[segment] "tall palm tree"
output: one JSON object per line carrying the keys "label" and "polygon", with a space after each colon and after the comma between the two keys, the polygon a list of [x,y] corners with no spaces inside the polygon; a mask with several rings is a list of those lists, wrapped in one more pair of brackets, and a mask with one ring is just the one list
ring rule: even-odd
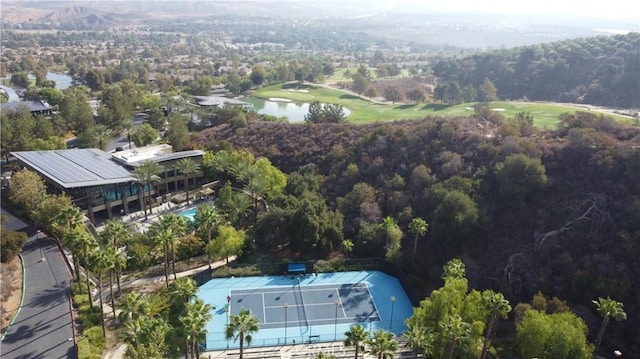
{"label": "tall palm tree", "polygon": [[[258,166],[250,165],[246,168],[243,168],[241,173],[237,173],[237,179],[245,184],[243,190],[251,198],[253,203],[253,209],[254,225],[257,220],[258,208],[259,201],[263,200],[269,187],[268,179]],[[265,206],[266,208],[266,201]]]}
{"label": "tall palm tree", "polygon": [[78,283],[81,283],[79,279],[80,275],[80,258],[84,264],[87,292],[89,299],[90,308],[93,309],[93,302],[91,294],[91,289],[89,272],[90,260],[90,253],[98,246],[95,240],[83,227],[76,227],[72,232],[68,233],[64,241],[66,246],[71,249],[75,269]]}
{"label": "tall palm tree", "polygon": [[103,273],[109,270],[110,263],[107,253],[97,248],[92,251],[90,255],[90,259],[91,265],[93,270],[97,272],[98,276],[98,281],[99,297],[101,318],[101,322],[103,334],[106,338],[106,330],[104,318],[103,298],[102,293],[102,285]]}
{"label": "tall palm tree", "polygon": [[506,319],[508,314],[512,309],[508,300],[504,298],[503,293],[496,293],[490,290],[482,292],[482,306],[488,311],[489,315],[487,327],[481,355],[481,359],[486,359],[488,349],[490,345],[496,323],[498,318]]}
{"label": "tall palm tree", "polygon": [[386,242],[386,248],[388,248],[390,243],[390,231],[394,226],[397,227],[397,224],[394,218],[390,216],[386,216],[388,217],[385,217],[380,225],[380,226],[383,230],[385,232]]}
{"label": "tall palm tree", "polygon": [[158,246],[162,249],[165,280],[167,288],[169,287],[168,273],[170,245],[171,240],[174,236],[174,232],[173,228],[169,225],[169,221],[165,219],[167,215],[162,215],[158,221],[152,223],[149,229],[148,233],[150,237],[154,242]]}
{"label": "tall palm tree", "polygon": [[373,337],[368,338],[366,342],[368,349],[368,353],[377,356],[378,359],[393,359],[398,348],[398,343],[394,337],[392,333],[380,329],[374,332]]}
{"label": "tall palm tree", "polygon": [[444,321],[440,323],[446,338],[448,342],[447,344],[448,350],[447,358],[452,359],[454,358],[455,349],[457,344],[461,341],[468,338],[471,333],[471,327],[469,323],[463,321],[463,319],[458,315],[456,314],[447,316]]}
{"label": "tall palm tree", "polygon": [[598,334],[595,347],[594,354],[594,358],[595,358],[599,349],[602,339],[604,333],[610,319],[612,318],[617,321],[626,320],[627,316],[623,308],[623,302],[618,302],[608,297],[606,299],[599,297],[597,301],[596,300],[592,301],[597,307],[598,312],[603,316],[603,318]]}
{"label": "tall palm tree", "polygon": [[193,159],[189,158],[183,158],[176,163],[176,167],[179,171],[185,175],[185,179],[186,199],[188,205],[189,203],[189,175],[198,171],[199,171],[200,167]]}
{"label": "tall palm tree", "polygon": [[[147,185],[155,182],[159,182],[160,178],[157,174],[163,170],[164,167],[149,159],[144,161],[141,165],[134,170],[134,176],[138,181],[140,187],[142,191],[142,205],[144,212],[146,221],[148,219],[147,215],[146,202],[147,202],[146,198],[145,189]],[[149,189],[149,195],[151,195],[151,189]],[[150,213],[152,213],[152,208],[150,208]]]}
{"label": "tall palm tree", "polygon": [[141,317],[146,316],[149,311],[149,307],[150,305],[148,299],[142,294],[138,292],[132,292],[125,294],[120,302],[120,307],[121,311],[120,316],[120,320],[125,323],[131,320],[134,320]]}
{"label": "tall palm tree", "polygon": [[196,293],[198,288],[197,284],[193,278],[187,277],[183,277],[173,281],[169,288],[169,293],[171,297],[176,299],[176,301],[183,303],[187,303],[190,299],[194,297]]}
{"label": "tall palm tree", "polygon": [[369,334],[366,330],[362,325],[357,324],[350,327],[349,331],[345,332],[345,339],[343,343],[346,347],[355,347],[355,359],[358,359],[358,354],[365,350],[364,344],[367,340],[369,338]]}
{"label": "tall palm tree", "polygon": [[115,137],[113,131],[104,125],[99,124],[94,126],[93,131],[93,135],[94,135],[99,148],[104,151],[107,147],[108,143]]}
{"label": "tall palm tree", "polygon": [[104,246],[112,244],[114,248],[118,249],[118,253],[114,257],[114,267],[118,292],[118,297],[121,289],[120,281],[121,277],[121,272],[126,266],[126,255],[119,250],[120,242],[129,238],[131,234],[130,228],[119,218],[117,219],[111,219],[106,222],[100,236],[102,239],[101,244]]}
{"label": "tall palm tree", "polygon": [[158,359],[167,357],[167,347],[165,339],[171,327],[163,318],[142,316],[134,320],[129,321],[125,323],[125,331],[123,336],[124,340],[129,346],[127,350],[127,355],[133,358]]}
{"label": "tall palm tree", "polygon": [[207,332],[206,327],[212,317],[211,310],[214,309],[211,305],[205,303],[200,299],[196,299],[195,301],[186,303],[186,316],[180,317],[180,321],[183,326],[183,329],[186,335],[185,337],[188,350],[187,349],[186,354],[190,353],[192,359],[196,359],[200,357],[199,343],[204,342],[206,339]]}
{"label": "tall palm tree", "polygon": [[56,227],[59,227],[59,233],[56,233],[61,237],[60,238],[64,237],[64,234],[69,232],[82,223],[83,219],[83,215],[79,208],[73,205],[65,207],[56,217],[59,222]]}
{"label": "tall palm tree", "polygon": [[412,258],[412,262],[415,262],[415,258],[417,249],[418,238],[423,236],[427,233],[428,225],[424,219],[416,217],[418,218],[413,218],[408,227],[409,232],[414,234],[414,240]]}
{"label": "tall palm tree", "polygon": [[212,261],[211,256],[211,249],[210,247],[212,231],[219,225],[221,218],[215,207],[206,203],[199,206],[196,212],[194,219],[198,229],[206,232],[207,238],[207,244],[206,246],[207,250],[209,270],[211,270]]}
{"label": "tall palm tree", "polygon": [[101,245],[111,245],[116,248],[118,248],[121,241],[123,241],[130,237],[131,233],[130,229],[126,223],[122,219],[119,218],[115,219],[111,219],[107,220],[101,233],[102,241]]}
{"label": "tall palm tree", "polygon": [[225,208],[229,221],[233,223],[237,223],[240,228],[244,227],[243,219],[250,213],[251,201],[248,196],[243,193],[233,193],[229,199],[227,203],[225,203]]}
{"label": "tall palm tree", "polygon": [[116,297],[119,297],[121,292],[121,284],[120,280],[122,275],[122,271],[127,267],[127,255],[125,251],[121,249],[117,249],[114,258],[114,269],[116,277],[117,288],[117,292]]}
{"label": "tall palm tree", "polygon": [[433,332],[426,330],[424,326],[419,325],[414,322],[407,322],[407,331],[402,335],[406,339],[408,345],[413,348],[415,358],[419,358],[418,357],[419,352],[423,352],[424,356],[429,357],[433,355],[434,347],[435,340],[436,338]]}
{"label": "tall palm tree", "polygon": [[259,321],[248,309],[244,308],[238,314],[230,317],[229,322],[226,327],[226,339],[232,339],[235,341],[239,339],[240,353],[240,359],[243,358],[244,343],[250,344],[252,340],[252,334],[259,330]]}
{"label": "tall palm tree", "polygon": [[171,238],[169,243],[170,255],[172,266],[172,270],[175,281],[177,277],[175,264],[176,260],[176,246],[180,244],[181,238],[187,233],[188,225],[188,218],[171,213],[164,216],[163,220],[167,222],[166,225],[171,227],[173,232],[175,235]]}
{"label": "tall palm tree", "polygon": [[116,320],[116,316],[115,297],[113,289],[113,275],[115,271],[115,264],[116,258],[118,254],[118,250],[114,247],[110,246],[103,250],[105,255],[108,262],[108,271],[109,291],[109,295],[111,300],[111,304],[113,316],[114,320]]}
{"label": "tall palm tree", "polygon": [[[174,258],[173,251],[175,245],[175,241],[185,234],[187,226],[185,217],[176,215],[177,214],[169,213],[161,216],[158,221],[152,223],[149,229],[149,234],[156,244],[162,248],[164,257],[164,268],[165,278],[167,289],[169,286],[168,272],[169,258]],[[173,270],[175,279],[176,275],[175,268],[175,262],[174,260]]]}

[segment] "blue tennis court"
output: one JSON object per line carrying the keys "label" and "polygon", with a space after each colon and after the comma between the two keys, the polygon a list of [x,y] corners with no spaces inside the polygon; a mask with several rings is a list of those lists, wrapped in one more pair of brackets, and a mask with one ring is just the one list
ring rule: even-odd
{"label": "blue tennis court", "polygon": [[205,303],[215,306],[214,316],[207,326],[208,333],[205,345],[207,350],[237,348],[238,344],[225,339],[225,327],[228,321],[228,316],[237,314],[242,309],[248,309],[260,321],[260,330],[253,335],[252,346],[265,346],[291,344],[308,342],[343,340],[345,331],[353,324],[359,323],[369,330],[374,331],[379,328],[399,334],[406,329],[404,321],[414,313],[411,303],[399,282],[396,278],[377,271],[361,271],[355,272],[322,273],[315,275],[293,276],[271,276],[213,279],[199,287],[198,295]]}

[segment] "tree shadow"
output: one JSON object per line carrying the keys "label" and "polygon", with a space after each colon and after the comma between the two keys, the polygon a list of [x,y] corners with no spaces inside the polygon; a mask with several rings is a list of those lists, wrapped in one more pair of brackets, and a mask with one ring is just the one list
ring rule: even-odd
{"label": "tree shadow", "polygon": [[399,105],[394,108],[395,109],[403,110],[406,109],[412,108],[418,106],[415,104],[402,104],[404,105]]}
{"label": "tree shadow", "polygon": [[358,96],[349,94],[344,94],[339,96],[340,99],[355,100],[360,100],[362,99]]}
{"label": "tree shadow", "polygon": [[430,103],[432,104],[427,104],[421,108],[421,110],[425,110],[440,111],[444,110],[448,108],[452,107],[452,105],[446,104],[438,104]]}

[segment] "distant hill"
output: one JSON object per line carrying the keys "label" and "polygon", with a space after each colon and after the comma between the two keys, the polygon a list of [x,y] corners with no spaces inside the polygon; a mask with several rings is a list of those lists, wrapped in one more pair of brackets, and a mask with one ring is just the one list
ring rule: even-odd
{"label": "distant hill", "polygon": [[[183,20],[223,17],[232,21],[234,17],[248,19],[254,18],[283,20],[288,19],[315,21],[329,19],[348,22],[364,33],[377,38],[392,41],[474,48],[500,48],[518,46],[607,33],[623,33],[636,29],[638,24],[627,19],[593,18],[580,17],[570,14],[553,14],[535,17],[525,15],[477,13],[460,10],[445,12],[434,9],[418,11],[416,9],[399,6],[393,2],[354,0],[324,0],[318,3],[302,0],[241,0],[227,1],[219,0],[197,1],[193,0],[163,1],[138,0],[129,2],[123,1],[23,1],[9,0],[3,2],[0,17],[7,28],[18,26],[24,29],[78,29],[87,30],[114,27],[127,27],[148,26],[158,22],[185,21]],[[300,26],[306,26],[307,22],[301,22]]]}

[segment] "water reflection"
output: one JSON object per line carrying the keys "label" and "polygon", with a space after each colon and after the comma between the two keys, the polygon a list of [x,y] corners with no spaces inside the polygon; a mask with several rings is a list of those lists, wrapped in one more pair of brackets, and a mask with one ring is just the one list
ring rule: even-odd
{"label": "water reflection", "polygon": [[[302,122],[309,111],[309,103],[298,102],[273,101],[252,97],[246,97],[241,100],[252,104],[257,113],[271,115],[279,118],[282,117],[287,117],[290,123]],[[343,108],[346,118],[350,113],[349,109]]]}

